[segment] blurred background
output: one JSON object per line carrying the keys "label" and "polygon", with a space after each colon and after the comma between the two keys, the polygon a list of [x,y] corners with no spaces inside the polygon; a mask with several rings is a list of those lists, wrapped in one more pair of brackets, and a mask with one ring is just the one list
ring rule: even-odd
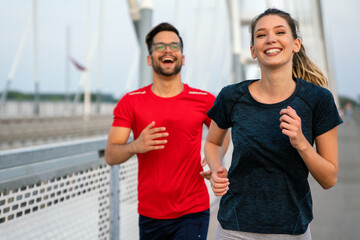
{"label": "blurred background", "polygon": [[[360,30],[357,25],[360,21],[360,1],[354,0],[272,0],[101,0],[1,0],[0,8],[0,187],[0,239],[55,239],[55,232],[61,235],[56,239],[76,239],[76,234],[70,230],[68,221],[64,221],[61,230],[40,230],[38,225],[34,226],[32,220],[36,219],[45,224],[48,214],[63,216],[68,211],[72,226],[76,225],[74,214],[80,222],[87,221],[90,216],[96,219],[87,226],[78,227],[87,239],[137,239],[136,190],[137,159],[117,169],[108,167],[103,160],[104,148],[107,133],[111,125],[113,108],[124,93],[151,83],[151,69],[145,63],[147,53],[144,44],[144,37],[151,28],[161,22],[169,22],[178,28],[184,41],[185,66],[182,71],[183,81],[194,87],[210,91],[215,95],[226,85],[249,79],[260,77],[259,67],[250,57],[250,37],[248,29],[251,19],[269,7],[276,7],[289,12],[299,23],[302,41],[310,58],[324,71],[344,122],[339,129],[339,181],[334,190],[324,191],[312,180],[315,219],[312,225],[313,239],[356,239],[359,234],[360,206],[355,199],[360,198],[360,109],[360,82],[357,76]],[[79,190],[74,196],[70,193],[74,188],[66,179],[90,176],[94,170],[95,176],[101,176],[102,185],[93,190]],[[212,218],[208,239],[213,239],[216,228],[216,210],[219,199],[211,194]],[[25,225],[37,230],[37,234],[20,237],[11,231]],[[96,152],[96,157],[79,157],[90,152]],[[115,176],[113,181],[122,180],[122,186],[109,184]],[[44,190],[40,198],[38,193],[53,183],[52,190]],[[83,182],[79,189],[92,183],[82,180],[75,180]],[[98,205],[91,205],[90,201],[98,201]],[[63,192],[59,194],[56,188],[61,188]],[[112,208],[118,204],[122,206],[117,209]],[[68,207],[60,207],[61,203]]]}
{"label": "blurred background", "polygon": [[[41,100],[52,101],[67,101],[74,104],[74,98],[79,95],[78,102],[82,101],[85,90],[91,92],[92,103],[96,102],[96,95],[100,93],[102,102],[117,101],[125,92],[139,88],[139,66],[141,51],[134,23],[136,16],[131,16],[131,12],[140,11],[134,7],[130,12],[128,0],[117,0],[35,1],[23,0],[7,1],[0,1],[0,30],[3,36],[0,40],[0,90],[2,94],[7,87],[6,100],[33,100],[33,96],[37,91]],[[193,86],[201,88],[217,94],[222,87],[232,81],[231,71],[233,60],[233,38],[238,37],[240,61],[244,64],[249,56],[249,44],[248,21],[265,9],[265,6],[275,6],[289,11],[300,23],[300,33],[310,56],[326,73],[339,97],[359,103],[360,83],[356,76],[357,55],[360,51],[360,46],[353,41],[360,37],[360,29],[353,24],[360,22],[360,16],[356,13],[360,8],[360,3],[355,0],[344,0],[340,3],[335,0],[319,1],[322,7],[318,8],[310,1],[267,1],[263,0],[251,1],[237,1],[238,18],[243,20],[238,25],[240,33],[233,34],[231,15],[228,10],[227,1],[203,0],[196,1],[186,0],[181,1],[151,0],[149,4],[152,12],[150,27],[167,20],[179,29],[185,44],[184,53],[186,57],[186,64],[183,70],[183,80]],[[244,78],[252,78],[259,77],[255,66],[246,67]],[[23,114],[23,110],[15,113],[2,105],[1,117]],[[138,8],[147,9],[146,1],[138,1]],[[55,112],[61,115],[66,114],[63,110]],[[40,114],[47,114],[44,109],[40,109]]]}

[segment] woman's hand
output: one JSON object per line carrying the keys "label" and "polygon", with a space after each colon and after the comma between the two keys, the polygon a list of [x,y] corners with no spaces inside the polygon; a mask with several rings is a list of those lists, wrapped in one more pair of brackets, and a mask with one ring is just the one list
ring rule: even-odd
{"label": "woman's hand", "polygon": [[299,150],[306,148],[308,143],[307,140],[303,134],[301,124],[301,119],[297,114],[295,110],[289,106],[286,108],[281,110],[280,113],[281,117],[280,118],[280,127],[282,131],[283,134],[288,136],[291,144],[293,147]]}
{"label": "woman's hand", "polygon": [[225,167],[221,166],[223,167],[221,167],[212,173],[210,181],[211,183],[212,189],[216,196],[224,196],[229,188],[229,180],[227,177],[228,173]]}

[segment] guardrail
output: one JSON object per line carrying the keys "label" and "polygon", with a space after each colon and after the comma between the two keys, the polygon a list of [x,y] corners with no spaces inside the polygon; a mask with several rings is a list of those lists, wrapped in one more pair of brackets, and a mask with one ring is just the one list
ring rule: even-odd
{"label": "guardrail", "polygon": [[[61,143],[56,143],[10,150],[0,151],[0,239],[12,240],[17,239],[60,239],[138,239],[137,188],[137,160],[135,156],[121,165],[109,167],[104,160],[104,152],[106,141],[106,136]],[[210,194],[211,209],[217,206],[219,199],[210,191],[210,183],[206,181]],[[229,150],[225,161],[229,164],[231,150]]]}
{"label": "guardrail", "polygon": [[[75,115],[79,116],[83,115],[84,111],[84,105],[81,101],[75,104],[72,102],[68,104],[63,101],[39,101],[39,117],[53,117],[55,116],[60,117],[66,115]],[[6,103],[5,108],[0,109],[0,118],[19,118],[36,117],[34,114],[34,101],[18,100],[7,100]],[[114,108],[117,103],[107,102],[102,102],[99,106],[95,103],[90,104],[90,114],[112,114]]]}
{"label": "guardrail", "polygon": [[51,144],[14,150],[0,151],[0,233],[1,239],[109,239],[110,227],[109,215],[110,209],[110,168],[106,164],[103,157],[106,138],[101,137],[91,139],[58,144]]}
{"label": "guardrail", "polygon": [[86,120],[81,116],[53,117],[20,118],[12,119],[0,119],[0,149],[9,149],[19,147],[24,147],[28,146],[61,141],[86,137],[107,134],[110,128],[112,122],[113,116],[109,114],[107,115],[90,115]]}

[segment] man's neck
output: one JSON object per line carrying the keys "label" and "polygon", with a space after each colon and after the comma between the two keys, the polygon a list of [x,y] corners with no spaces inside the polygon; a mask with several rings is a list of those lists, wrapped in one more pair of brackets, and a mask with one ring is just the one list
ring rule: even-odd
{"label": "man's neck", "polygon": [[154,94],[161,97],[171,97],[175,96],[179,94],[183,91],[183,84],[181,81],[181,74],[176,74],[178,75],[168,77],[164,76],[153,76],[153,83],[151,89]]}

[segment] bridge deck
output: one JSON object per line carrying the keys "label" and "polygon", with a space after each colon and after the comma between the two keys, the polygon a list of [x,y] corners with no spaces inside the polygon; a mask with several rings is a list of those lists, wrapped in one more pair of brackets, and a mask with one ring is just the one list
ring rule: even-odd
{"label": "bridge deck", "polygon": [[110,128],[113,118],[111,114],[105,115],[90,115],[87,120],[80,116],[56,117],[21,118],[13,119],[0,119],[0,150],[3,150],[12,148],[29,146],[62,141],[87,137],[103,135],[107,134]]}

